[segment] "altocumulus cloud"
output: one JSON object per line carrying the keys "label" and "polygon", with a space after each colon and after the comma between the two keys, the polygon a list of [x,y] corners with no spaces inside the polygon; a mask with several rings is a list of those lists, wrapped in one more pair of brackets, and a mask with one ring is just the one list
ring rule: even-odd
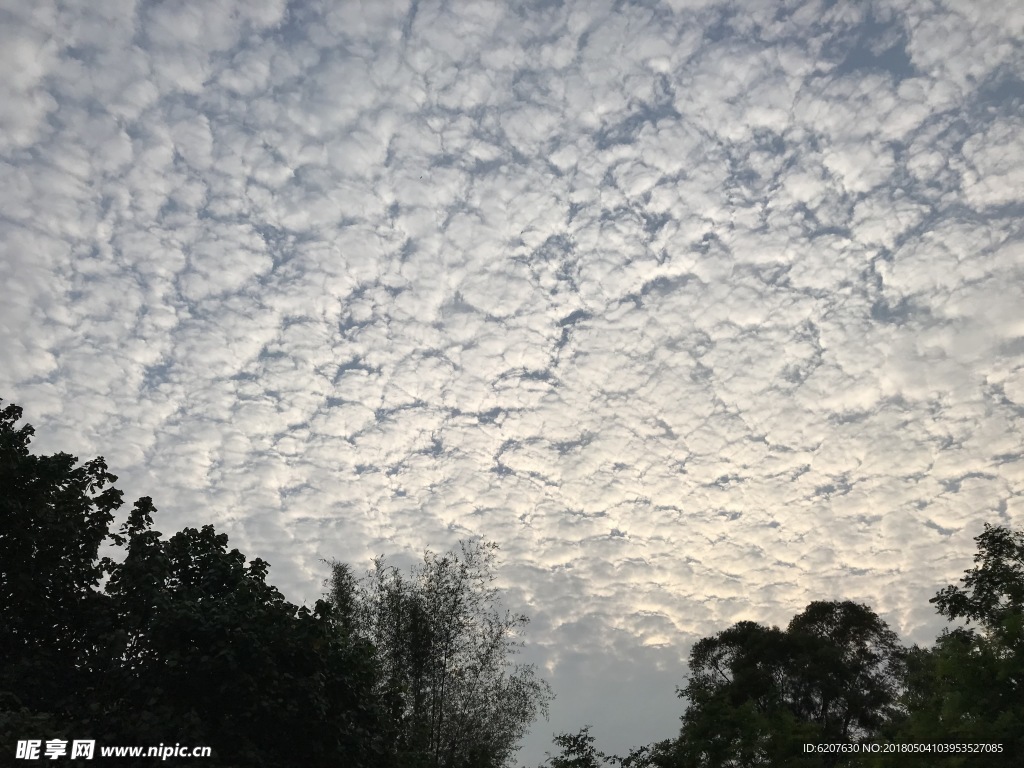
{"label": "altocumulus cloud", "polygon": [[0,16],[0,250],[5,276],[0,386],[39,429],[39,448],[106,456],[128,496],[154,495],[167,531],[213,521],[244,551],[272,561],[275,581],[292,599],[316,598],[326,556],[363,564],[372,553],[412,553],[480,534],[503,545],[508,601],[532,615],[530,659],[544,665],[559,694],[551,723],[536,727],[523,759],[537,762],[551,731],[591,722],[609,751],[672,735],[681,707],[672,693],[691,641],[741,619],[781,623],[812,599],[846,597],[871,603],[908,639],[927,643],[936,628],[927,598],[964,568],[982,521],[1024,526],[1024,314],[1024,203],[1024,12],[1008,2],[469,2],[20,2],[5,0]]}

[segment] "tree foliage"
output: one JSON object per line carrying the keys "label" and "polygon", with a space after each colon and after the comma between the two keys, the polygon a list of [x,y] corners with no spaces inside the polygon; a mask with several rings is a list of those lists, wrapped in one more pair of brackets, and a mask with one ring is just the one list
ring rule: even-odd
{"label": "tree foliage", "polygon": [[312,610],[290,604],[276,588],[265,583],[269,565],[258,557],[250,562],[236,549],[228,551],[227,537],[208,525],[199,530],[189,527],[165,541],[152,528],[152,501],[146,497],[137,502],[119,538],[128,545],[124,563],[112,566],[107,592],[114,599],[119,637],[114,675],[120,690],[113,710],[103,717],[123,724],[137,739],[144,734],[148,743],[179,741],[184,718],[197,740],[207,732],[248,765],[332,764],[344,756],[369,761],[365,736],[375,722],[365,706],[373,684],[372,649],[344,642],[336,630],[330,606],[320,600]]}
{"label": "tree foliage", "polygon": [[962,619],[968,624],[975,623],[987,639],[996,644],[1008,655],[1019,654],[1024,646],[1024,532],[1015,532],[1006,527],[986,524],[982,533],[977,536],[978,551],[974,557],[975,567],[966,571],[960,586],[950,585],[940,591],[931,601],[936,604],[939,613],[951,621]]}
{"label": "tree foliage", "polygon": [[605,764],[612,764],[616,759],[607,756],[595,748],[595,737],[590,734],[590,726],[585,726],[575,734],[569,733],[556,734],[553,739],[554,745],[560,748],[560,752],[555,755],[548,754],[548,758],[543,765],[547,768],[600,768]]}
{"label": "tree foliage", "polygon": [[538,712],[544,712],[551,695],[547,684],[537,678],[532,666],[512,663],[527,617],[502,610],[494,586],[497,545],[474,540],[462,543],[458,551],[439,555],[429,552],[408,577],[379,557],[365,579],[357,582],[345,564],[334,564],[329,595],[349,630],[375,645],[380,665],[377,693],[386,715],[385,735],[394,746],[401,765],[437,768],[495,768],[506,765]]}
{"label": "tree foliage", "polygon": [[122,493],[108,485],[116,480],[101,457],[76,467],[77,458],[63,452],[49,456],[33,456],[28,448],[35,430],[29,425],[17,426],[23,409],[10,404],[0,412],[0,689],[18,693],[19,702],[35,712],[65,708],[94,672],[97,636],[107,629],[112,602],[97,589],[104,572],[99,553],[115,511],[122,505]]}
{"label": "tree foliage", "polygon": [[[914,649],[905,695],[905,717],[893,724],[892,738],[909,743],[953,744],[1000,744],[1003,751],[982,756],[985,766],[1017,765],[1024,750],[1024,638],[1022,634],[1024,607],[1024,533],[1000,526],[987,525],[975,540],[978,545],[974,567],[966,571],[959,585],[946,586],[932,600],[941,615],[955,624],[943,632],[932,649]],[[979,765],[977,754],[944,753],[917,759],[915,764],[934,766]],[[880,765],[895,765],[895,760],[879,760]]]}
{"label": "tree foliage", "polygon": [[[155,509],[149,497],[138,499],[118,534],[107,530],[123,498],[101,457],[79,466],[71,455],[35,456],[28,451],[33,428],[17,425],[22,410],[9,405],[0,415],[0,738],[9,749],[15,739],[92,738],[107,744],[187,744],[212,746],[218,755],[213,765],[282,766],[381,765],[382,746],[374,741],[376,713],[372,695],[376,673],[370,645],[348,641],[339,633],[330,605],[321,601],[311,610],[290,605],[266,579],[268,564],[227,549],[227,537],[208,526],[186,529],[167,540],[152,527]],[[99,557],[100,545],[107,539],[121,551],[121,558]]]}
{"label": "tree foliage", "polygon": [[[777,765],[800,758],[803,744],[811,742],[849,744],[873,740],[897,703],[904,656],[895,634],[867,606],[846,602],[813,602],[783,630],[745,621],[697,643],[690,654],[690,679],[680,694],[689,699],[677,748],[681,764],[694,766]],[[844,761],[841,753],[820,757],[818,764],[833,765]]]}
{"label": "tree foliage", "polygon": [[882,727],[898,710],[898,699],[905,668],[905,651],[895,633],[867,606],[848,601],[815,601],[789,623],[787,634],[793,641],[793,680],[796,686],[792,700],[794,714],[803,721],[814,724],[821,740],[836,743],[863,743],[877,737]]}

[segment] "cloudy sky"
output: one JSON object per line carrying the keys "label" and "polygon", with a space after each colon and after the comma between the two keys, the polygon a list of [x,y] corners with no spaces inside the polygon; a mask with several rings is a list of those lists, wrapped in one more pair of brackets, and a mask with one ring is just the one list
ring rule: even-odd
{"label": "cloudy sky", "polygon": [[40,450],[105,456],[127,497],[153,495],[164,533],[213,521],[245,553],[271,561],[271,579],[295,603],[317,599],[330,557],[365,566],[374,553],[406,557],[480,535],[500,543],[508,602],[532,616],[527,659],[538,663],[558,694],[550,722],[536,725],[521,758],[536,765],[555,732],[591,723],[606,752],[676,734],[685,657],[693,641],[743,619],[783,624],[811,599],[850,598],[869,603],[907,640],[930,642],[939,626],[926,599],[968,567],[983,521],[1024,527],[1024,50],[1024,5],[994,1],[809,2],[684,0],[487,2],[474,0],[163,0],[0,1],[0,255],[5,291],[0,307],[0,397],[23,406]]}

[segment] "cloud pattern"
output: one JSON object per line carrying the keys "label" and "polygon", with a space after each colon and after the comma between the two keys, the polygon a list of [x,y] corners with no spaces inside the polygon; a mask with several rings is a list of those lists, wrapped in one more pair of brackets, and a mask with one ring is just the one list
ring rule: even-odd
{"label": "cloud pattern", "polygon": [[926,599],[966,568],[982,521],[1024,526],[1024,241],[1024,12],[1005,2],[717,2],[713,0],[310,2],[212,0],[27,3],[0,3],[0,252],[6,278],[0,370],[4,398],[24,405],[43,449],[105,455],[129,496],[154,495],[167,532],[213,520],[243,551],[271,560],[277,584],[293,599],[315,599],[325,572],[321,556],[361,563],[374,553],[413,553],[481,534],[502,544],[509,601],[532,615],[530,658],[544,665],[562,697],[527,746],[539,756],[552,730],[593,722],[612,750],[671,735],[680,709],[670,690],[691,642],[742,618],[781,624],[813,598],[849,597],[871,603],[908,639],[927,643],[937,626]]}

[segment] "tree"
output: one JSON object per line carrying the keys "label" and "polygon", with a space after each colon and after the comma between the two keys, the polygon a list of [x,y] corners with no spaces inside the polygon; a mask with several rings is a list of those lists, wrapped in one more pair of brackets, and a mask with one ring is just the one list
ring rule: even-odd
{"label": "tree", "polygon": [[[933,766],[979,765],[979,759],[989,766],[1017,765],[1024,750],[1024,638],[1022,632],[1024,609],[1024,533],[986,524],[976,540],[975,567],[966,571],[959,585],[946,586],[931,601],[950,622],[963,621],[965,625],[943,630],[932,649],[914,651],[904,699],[907,715],[893,732],[893,738],[909,743],[952,744],[999,744],[1001,751],[982,755],[944,752],[917,759],[917,764]],[[895,765],[895,760],[878,760],[879,765]]]}
{"label": "tree", "polygon": [[312,610],[288,603],[276,588],[265,583],[269,565],[258,557],[250,562],[236,549],[228,551],[227,537],[208,525],[199,530],[189,527],[165,541],[152,528],[153,502],[147,497],[137,502],[119,537],[129,550],[122,564],[112,564],[107,592],[113,598],[121,634],[109,680],[115,681],[120,692],[103,717],[149,743],[182,741],[182,728],[236,762],[254,766],[333,765],[344,757],[349,765],[372,762],[366,743],[373,728],[372,688],[375,677],[370,646],[350,642],[338,632],[330,605],[320,600]]}
{"label": "tree", "polygon": [[582,727],[576,734],[564,732],[553,736],[553,743],[560,748],[560,753],[555,755],[546,752],[547,758],[540,768],[599,768],[603,765],[613,765],[622,768],[674,768],[677,764],[674,745],[670,739],[653,744],[632,748],[625,757],[614,755],[609,756],[595,748],[595,737],[590,734],[590,725]]}
{"label": "tree", "polygon": [[675,768],[678,764],[677,746],[670,738],[656,743],[632,748],[625,757],[612,756],[612,760],[623,768]]}
{"label": "tree", "polygon": [[421,564],[407,577],[379,557],[364,581],[356,582],[345,564],[334,563],[329,593],[333,606],[347,616],[350,630],[375,645],[381,672],[376,691],[386,712],[385,736],[395,745],[396,759],[403,765],[436,768],[487,768],[507,765],[526,729],[551,698],[549,686],[537,678],[533,666],[512,663],[527,617],[500,610],[497,590],[493,586],[497,545],[474,541],[461,543],[459,551],[440,556],[427,551]]}
{"label": "tree", "polygon": [[822,740],[841,743],[869,742],[898,712],[898,700],[905,667],[905,652],[896,635],[885,622],[866,606],[849,601],[837,602],[815,601],[792,620],[786,631],[795,644],[792,702],[794,712],[799,718],[818,725]]}
{"label": "tree", "polygon": [[77,458],[63,452],[49,456],[33,456],[28,448],[35,430],[28,424],[17,427],[23,410],[12,403],[0,412],[0,691],[7,691],[7,701],[39,716],[48,712],[59,719],[75,706],[76,693],[90,686],[95,675],[100,638],[110,630],[111,601],[97,588],[104,571],[98,554],[116,510],[122,505],[122,493],[108,485],[116,480],[101,457],[76,467]]}
{"label": "tree", "polygon": [[797,742],[797,720],[784,701],[792,682],[787,679],[792,671],[792,650],[784,633],[776,629],[745,620],[714,636],[698,641],[691,650],[689,682],[680,694],[688,698],[677,749],[680,764],[688,766],[771,765],[782,762],[792,753]]}
{"label": "tree", "polygon": [[967,624],[977,623],[986,639],[1000,646],[1003,655],[1010,657],[1024,652],[1024,532],[1014,531],[1006,527],[985,524],[983,532],[976,537],[978,551],[974,558],[975,567],[966,571],[960,586],[950,585],[939,592],[930,602],[935,603],[940,614],[951,620],[964,619]]}
{"label": "tree", "polygon": [[585,726],[575,734],[566,733],[556,734],[553,739],[555,745],[561,749],[560,754],[554,756],[547,752],[548,758],[541,768],[599,768],[603,764],[612,764],[617,758],[610,758],[594,747],[595,739],[589,732],[591,726]]}
{"label": "tree", "polygon": [[[29,451],[31,426],[15,427],[22,410],[10,405],[0,415],[0,735],[6,750],[18,739],[89,734],[101,744],[184,744],[212,746],[217,754],[211,765],[284,766],[382,766],[384,750],[373,734],[379,731],[374,693],[376,670],[371,646],[342,632],[330,605],[320,600],[312,610],[291,605],[266,579],[268,563],[227,549],[227,537],[210,526],[187,528],[166,541],[152,526],[155,509],[149,496],[138,499],[119,533],[107,532],[122,493],[106,485],[115,481],[101,458],[76,467],[77,459],[67,454],[34,457]],[[99,558],[99,545],[108,537],[122,552],[122,559]]]}
{"label": "tree", "polygon": [[871,741],[892,713],[898,697],[904,654],[894,633],[868,607],[848,602],[813,602],[783,630],[743,621],[714,636],[700,640],[691,651],[689,684],[679,693],[689,700],[675,752],[678,764],[691,767],[781,765],[800,758],[801,764],[836,765],[851,760],[841,753],[804,757],[801,747],[806,743],[851,743]]}

